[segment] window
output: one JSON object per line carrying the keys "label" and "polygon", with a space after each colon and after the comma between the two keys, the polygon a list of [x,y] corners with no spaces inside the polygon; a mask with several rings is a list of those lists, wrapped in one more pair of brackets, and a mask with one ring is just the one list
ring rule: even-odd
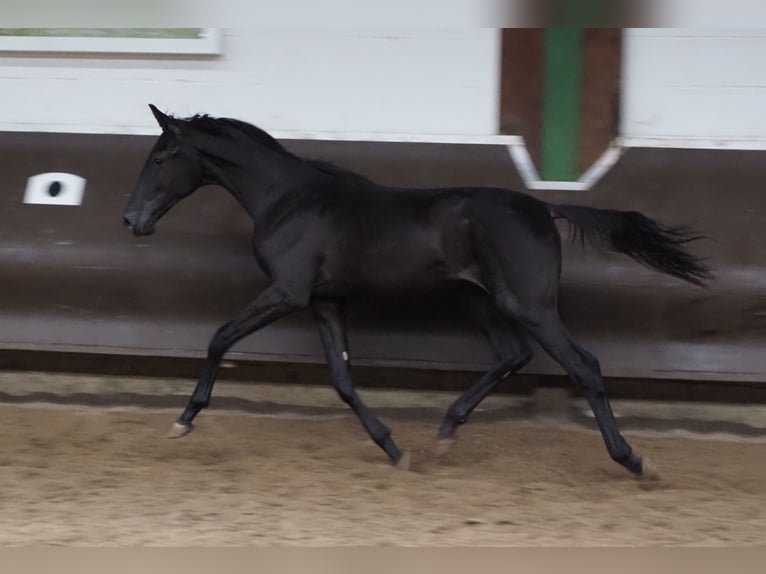
{"label": "window", "polygon": [[95,53],[118,54],[173,55],[220,55],[221,35],[219,30],[208,28],[0,28],[0,53]]}

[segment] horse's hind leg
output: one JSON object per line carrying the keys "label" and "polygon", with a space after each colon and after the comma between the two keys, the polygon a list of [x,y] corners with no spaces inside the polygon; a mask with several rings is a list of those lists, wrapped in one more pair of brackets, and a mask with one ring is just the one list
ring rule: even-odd
{"label": "horse's hind leg", "polygon": [[494,304],[491,298],[483,292],[471,290],[465,293],[464,299],[469,312],[489,342],[496,357],[495,362],[480,380],[462,394],[448,409],[439,430],[439,451],[444,452],[450,445],[458,427],[465,423],[471,412],[492,392],[499,382],[526,365],[532,359],[532,351],[515,321],[503,314]]}
{"label": "horse's hind leg", "polygon": [[339,396],[354,412],[371,438],[381,449],[385,451],[392,463],[405,468],[408,463],[408,456],[400,450],[391,437],[391,432],[363,402],[357,394],[353,386],[350,371],[347,340],[341,306],[336,303],[320,301],[312,301],[312,307],[331,374],[333,384]]}
{"label": "horse's hind leg", "polygon": [[567,332],[554,308],[545,308],[532,312],[522,311],[522,322],[548,353],[561,365],[582,391],[593,412],[610,456],[615,461],[634,474],[648,478],[655,478],[654,473],[649,464],[634,452],[629,444],[620,433],[605,390],[598,360],[590,353],[577,344]]}
{"label": "horse's hind leg", "polygon": [[481,266],[482,278],[492,294],[495,304],[506,314],[517,319],[525,331],[532,335],[541,345],[563,368],[588,400],[611,458],[636,475],[649,476],[649,467],[632,449],[620,432],[608,400],[597,359],[572,340],[561,321],[557,311],[557,297],[561,256],[559,235],[549,215],[530,211],[518,226],[500,225],[491,213],[485,215],[481,225],[476,227],[476,256]]}

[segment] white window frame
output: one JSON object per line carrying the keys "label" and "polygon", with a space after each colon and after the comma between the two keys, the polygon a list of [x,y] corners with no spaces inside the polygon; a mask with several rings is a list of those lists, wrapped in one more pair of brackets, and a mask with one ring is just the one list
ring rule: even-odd
{"label": "white window frame", "polygon": [[0,54],[16,53],[81,53],[125,55],[135,54],[148,55],[175,55],[208,56],[220,55],[222,51],[222,31],[216,28],[202,28],[199,38],[80,37],[44,36],[0,36]]}

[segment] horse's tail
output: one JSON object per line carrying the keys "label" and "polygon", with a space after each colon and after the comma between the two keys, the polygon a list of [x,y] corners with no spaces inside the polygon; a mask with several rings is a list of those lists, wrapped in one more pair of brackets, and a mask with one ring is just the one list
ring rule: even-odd
{"label": "horse's tail", "polygon": [[593,247],[608,249],[628,255],[643,265],[691,283],[702,286],[705,281],[712,278],[712,274],[699,258],[695,257],[682,247],[685,243],[702,238],[683,227],[668,227],[638,212],[603,209],[572,205],[559,205],[549,204],[550,213],[555,218],[565,218],[570,224],[570,230],[574,230],[573,241],[579,236],[581,243],[589,242]]}

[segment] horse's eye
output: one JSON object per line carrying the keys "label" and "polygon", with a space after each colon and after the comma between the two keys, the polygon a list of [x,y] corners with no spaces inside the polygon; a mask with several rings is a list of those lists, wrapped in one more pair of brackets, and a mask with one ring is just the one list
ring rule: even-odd
{"label": "horse's eye", "polygon": [[163,163],[163,159],[160,157],[155,157],[153,161],[155,165],[160,165]]}

